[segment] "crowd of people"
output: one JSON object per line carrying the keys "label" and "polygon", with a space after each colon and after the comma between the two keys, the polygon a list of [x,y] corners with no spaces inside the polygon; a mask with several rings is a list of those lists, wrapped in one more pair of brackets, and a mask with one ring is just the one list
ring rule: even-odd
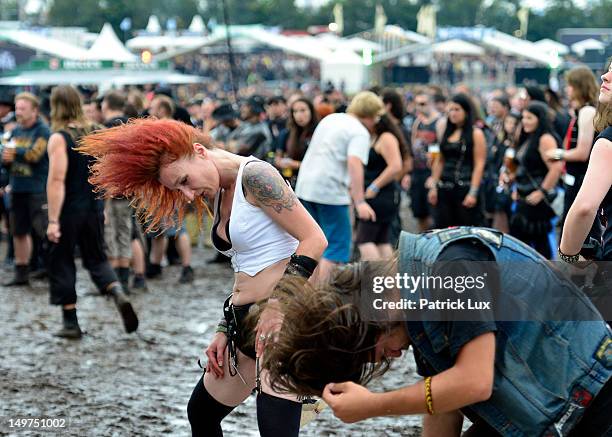
{"label": "crowd of people", "polygon": [[[576,67],[566,73],[563,93],[530,85],[479,93],[460,83],[450,90],[432,86],[403,90],[373,87],[349,98],[338,88],[245,96],[239,102],[207,96],[184,101],[168,87],[116,90],[100,95],[68,86],[53,87],[47,104],[30,92],[0,98],[3,180],[1,189],[3,226],[11,237],[6,260],[14,263],[14,276],[5,286],[27,285],[31,271],[48,276],[52,304],[62,307],[63,324],[57,335],[71,339],[83,336],[76,314],[75,247],[100,292],[113,298],[127,332],[137,331],[139,321],[127,294],[162,275],[165,262],[182,264],[180,283],[192,283],[191,244],[185,232],[185,216],[210,214],[211,242],[220,255],[212,261],[230,263],[235,279],[214,336],[207,345],[205,371],[189,401],[188,416],[194,435],[222,435],[221,421],[255,389],[260,434],[298,436],[302,403],[321,395],[341,420],[352,422],[379,415],[425,414],[424,427],[426,435],[459,435],[464,415],[473,423],[468,435],[608,435],[612,430],[609,412],[612,407],[612,330],[583,292],[553,275],[548,260],[558,257],[570,267],[587,259],[612,260],[610,153],[612,149],[612,68],[608,62],[600,84],[590,68]],[[586,322],[429,321],[370,323],[355,303],[366,275],[356,261],[387,261],[383,268],[422,276],[437,261],[496,261],[501,290],[525,308],[552,305],[549,294],[562,287],[576,302],[568,311],[591,314]],[[389,361],[411,345],[424,382],[383,394],[373,394],[360,385],[384,371]],[[401,196],[407,196],[421,235],[401,233]],[[529,264],[532,273],[516,272],[507,260]]]}

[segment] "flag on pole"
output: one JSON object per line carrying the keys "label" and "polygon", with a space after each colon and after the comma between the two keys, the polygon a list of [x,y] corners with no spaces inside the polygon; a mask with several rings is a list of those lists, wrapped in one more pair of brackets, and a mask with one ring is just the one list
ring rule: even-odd
{"label": "flag on pole", "polygon": [[338,35],[342,35],[343,31],[343,5],[340,3],[336,3],[333,9],[334,20],[336,24],[337,28],[337,33]]}
{"label": "flag on pole", "polygon": [[517,17],[520,23],[520,30],[521,36],[522,38],[526,38],[527,33],[528,29],[529,15],[529,8],[527,7],[521,7],[517,12]]}
{"label": "flag on pole", "polygon": [[374,28],[375,34],[380,35],[384,33],[384,29],[387,22],[387,17],[385,14],[383,6],[380,3],[376,5],[375,19],[374,22]]}
{"label": "flag on pole", "polygon": [[417,32],[427,36],[433,39],[435,39],[437,29],[436,16],[436,10],[434,5],[431,4],[422,6],[417,14]]}

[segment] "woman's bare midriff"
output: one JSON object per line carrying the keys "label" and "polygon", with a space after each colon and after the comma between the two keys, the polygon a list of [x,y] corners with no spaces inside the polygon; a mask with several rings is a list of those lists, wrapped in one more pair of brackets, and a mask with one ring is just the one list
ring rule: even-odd
{"label": "woman's bare midriff", "polygon": [[243,305],[256,302],[267,298],[271,295],[274,288],[283,275],[287,264],[290,258],[285,258],[259,272],[255,276],[251,276],[243,272],[239,272],[235,274],[235,279],[233,291],[232,301],[234,305]]}

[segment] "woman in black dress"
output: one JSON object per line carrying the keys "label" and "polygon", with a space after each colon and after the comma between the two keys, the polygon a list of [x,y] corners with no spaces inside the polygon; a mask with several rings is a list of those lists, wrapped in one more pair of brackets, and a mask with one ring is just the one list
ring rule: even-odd
{"label": "woman in black dress", "polygon": [[448,108],[448,118],[446,128],[440,146],[440,155],[435,160],[432,166],[432,183],[428,195],[428,200],[434,207],[434,220],[436,228],[443,228],[451,226],[479,226],[483,224],[484,217],[482,203],[480,199],[480,187],[483,176],[486,159],[486,141],[483,131],[474,125],[477,115],[470,97],[464,94],[457,94],[452,98]]}
{"label": "woman in black dress", "polygon": [[388,259],[392,254],[392,247],[390,243],[390,230],[392,221],[397,215],[399,207],[399,187],[396,179],[402,170],[402,152],[407,150],[403,134],[389,116],[383,115],[375,128],[376,137],[373,145],[370,149],[368,163],[365,169],[364,180],[366,201],[372,208],[376,215],[376,221],[369,221],[357,220],[356,227],[356,244],[360,252],[361,259],[370,261],[384,259]]}
{"label": "woman in black dress", "polygon": [[548,112],[548,107],[543,103],[535,101],[530,103],[522,113],[522,125],[515,162],[517,168],[515,177],[516,191],[512,194],[517,202],[516,210],[510,222],[510,234],[530,245],[548,259],[552,258],[552,253],[547,234],[552,230],[551,220],[555,215],[550,203],[554,200],[556,185],[562,170],[562,165],[558,162],[550,162],[546,160],[547,152],[557,148],[557,141],[550,127]]}

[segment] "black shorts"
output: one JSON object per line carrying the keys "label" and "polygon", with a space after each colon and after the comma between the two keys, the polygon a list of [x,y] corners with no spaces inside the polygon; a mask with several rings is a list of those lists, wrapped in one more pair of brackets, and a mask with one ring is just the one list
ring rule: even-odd
{"label": "black shorts", "polygon": [[45,235],[47,226],[46,193],[11,193],[11,200],[10,223],[12,235],[19,236],[30,234],[34,232],[41,237]]}
{"label": "black shorts", "polygon": [[414,217],[418,219],[423,219],[429,217],[431,214],[430,206],[427,199],[428,193],[425,183],[428,177],[431,176],[431,171],[427,169],[418,169],[413,171],[411,178],[411,183],[409,191],[411,202],[410,206]]}
{"label": "black shorts", "polygon": [[378,222],[357,220],[355,244],[358,245],[369,243],[373,243],[379,245],[386,244],[390,244],[390,234],[391,222],[386,222],[384,223]]}
{"label": "black shorts", "polygon": [[230,348],[229,353],[233,355],[235,347],[248,357],[255,359],[256,357],[255,345],[253,339],[253,333],[245,329],[244,322],[253,303],[237,306],[230,302],[231,296],[226,299],[223,306],[224,316],[227,323],[227,333],[229,346]]}

